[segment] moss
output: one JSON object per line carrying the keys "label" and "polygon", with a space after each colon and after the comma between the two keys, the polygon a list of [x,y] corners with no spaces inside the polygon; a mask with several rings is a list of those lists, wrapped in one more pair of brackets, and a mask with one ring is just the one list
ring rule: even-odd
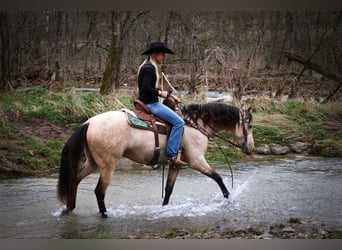
{"label": "moss", "polygon": [[341,147],[337,144],[336,140],[326,139],[324,140],[319,140],[314,143],[312,148],[311,151],[312,154],[317,155],[324,157],[337,157],[342,156],[342,154]]}
{"label": "moss", "polygon": [[342,231],[334,230],[329,230],[328,233],[328,238],[331,239],[342,239]]}
{"label": "moss", "polygon": [[165,233],[164,236],[166,239],[170,239],[174,238],[175,234],[174,232],[170,231],[169,231]]}
{"label": "moss", "polygon": [[299,218],[291,217],[288,221],[288,223],[295,224],[300,224],[301,223]]}
{"label": "moss", "polygon": [[264,230],[260,228],[256,227],[250,227],[249,229],[248,227],[248,232],[249,232],[256,235],[260,235],[264,233]]}

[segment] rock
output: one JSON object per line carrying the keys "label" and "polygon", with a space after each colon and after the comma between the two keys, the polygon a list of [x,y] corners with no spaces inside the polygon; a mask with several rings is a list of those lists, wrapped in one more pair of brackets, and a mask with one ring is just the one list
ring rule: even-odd
{"label": "rock", "polygon": [[256,237],[258,239],[272,239],[273,237],[274,236],[268,233],[265,233],[261,235]]}
{"label": "rock", "polygon": [[285,227],[285,229],[284,227],[282,231],[285,233],[295,233],[296,232],[295,229],[294,229],[291,227]]}
{"label": "rock", "polygon": [[285,146],[283,146],[275,144],[275,145],[272,146],[271,150],[272,154],[277,155],[284,155],[290,152],[290,151],[289,147]]}
{"label": "rock", "polygon": [[307,150],[309,146],[309,144],[308,143],[300,142],[296,142],[291,144],[290,143],[289,147],[292,152],[297,153],[301,153]]}
{"label": "rock", "polygon": [[259,147],[256,147],[254,150],[255,153],[260,154],[267,155],[271,154],[271,150],[269,145],[265,144],[263,144]]}

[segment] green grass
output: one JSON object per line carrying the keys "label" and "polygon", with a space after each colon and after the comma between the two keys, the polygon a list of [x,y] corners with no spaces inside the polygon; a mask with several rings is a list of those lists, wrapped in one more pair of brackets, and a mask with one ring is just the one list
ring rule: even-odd
{"label": "green grass", "polygon": [[166,233],[165,231],[164,237],[167,239],[171,239],[175,237],[175,233],[171,231],[167,231]]}
{"label": "green grass", "polygon": [[308,142],[312,145],[310,153],[316,155],[327,157],[331,157],[342,156],[342,105],[338,103],[323,104],[319,105],[290,101],[286,103],[277,103],[273,101],[266,103],[261,101],[256,106],[255,120],[253,128],[253,133],[256,146],[263,144],[274,144],[286,145],[298,141],[304,141]]}
{"label": "green grass", "polygon": [[[5,112],[9,112],[13,114],[25,116],[30,116],[39,118],[43,118],[51,122],[56,123],[81,122],[99,113],[117,109],[120,98],[114,97],[114,101],[108,98],[106,98],[96,93],[66,93],[68,94],[61,93],[45,94],[38,91],[34,91],[31,93],[0,93],[0,104]],[[123,102],[127,104],[126,98],[122,97]]]}
{"label": "green grass", "polygon": [[[214,137],[210,139],[208,148],[205,156],[209,163],[212,164],[218,164],[227,163],[226,156],[230,164],[234,160],[242,159],[243,153],[236,148],[236,147],[231,145],[227,142],[218,137]],[[223,131],[218,134],[222,137],[222,138],[232,140],[232,134],[228,131]],[[222,151],[220,149],[221,147]]]}
{"label": "green grass", "polygon": [[299,218],[293,217],[291,217],[288,221],[288,223],[295,224],[300,224],[301,223]]}
{"label": "green grass", "polygon": [[[13,127],[3,121],[0,124],[0,166],[4,168],[18,172],[22,171],[28,173],[41,173],[39,174],[47,173],[51,170],[55,171],[59,167],[60,154],[62,143],[56,140],[51,141],[46,144],[39,143],[31,137],[23,134],[18,131]],[[13,172],[9,171],[8,174],[13,176]]]}
{"label": "green grass", "polygon": [[341,231],[335,230],[337,231],[329,231],[328,234],[328,238],[331,239],[342,239],[342,231]]}
{"label": "green grass", "polygon": [[256,227],[252,227],[248,228],[248,231],[254,234],[258,235],[262,235],[264,232],[264,230],[260,228]]}

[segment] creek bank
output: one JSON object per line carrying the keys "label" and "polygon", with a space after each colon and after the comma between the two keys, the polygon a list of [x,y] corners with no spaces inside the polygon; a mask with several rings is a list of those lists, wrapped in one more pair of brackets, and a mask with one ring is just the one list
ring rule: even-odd
{"label": "creek bank", "polygon": [[254,153],[264,155],[277,155],[275,156],[285,155],[290,153],[303,154],[307,153],[308,149],[310,148],[310,144],[306,142],[294,142],[284,146],[283,145],[275,144],[267,145],[269,144],[263,144],[255,148]]}
{"label": "creek bank", "polygon": [[166,232],[147,232],[127,235],[123,237],[118,237],[121,239],[342,239],[342,231],[335,228],[326,228],[324,225],[317,222],[308,222],[302,221],[295,223],[289,223],[290,219],[288,222],[276,224],[273,224],[269,226],[262,225],[254,226],[242,229],[235,229],[233,228],[222,230],[218,227],[209,229],[205,228],[201,229],[174,228]]}

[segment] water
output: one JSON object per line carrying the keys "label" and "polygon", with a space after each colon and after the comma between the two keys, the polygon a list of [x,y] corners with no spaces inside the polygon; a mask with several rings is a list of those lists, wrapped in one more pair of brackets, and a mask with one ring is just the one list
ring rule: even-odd
{"label": "water", "polygon": [[122,170],[116,171],[106,197],[109,218],[104,219],[99,216],[94,190],[99,175],[94,174],[83,180],[79,186],[76,209],[69,216],[60,216],[63,206],[56,200],[56,191],[57,175],[46,178],[30,178],[6,180],[0,180],[0,195],[1,199],[0,212],[0,238],[73,238],[99,232],[107,232],[117,236],[125,236],[142,232],[165,232],[173,228],[217,228],[223,230],[227,228],[243,228],[260,224],[284,223],[291,217],[299,218],[303,221],[313,221],[329,227],[342,228],[342,181],[342,159],[298,158],[291,159],[280,159],[276,161],[234,164],[234,188],[230,187],[231,181],[227,166],[216,166],[215,168],[222,176],[231,194],[230,199],[224,199],[218,186],[214,181],[192,169],[182,169],[178,177],[168,206],[161,206],[161,171],[135,170]]}
{"label": "water", "polygon": [[[212,91],[207,91],[207,102],[216,102],[220,101],[231,102],[235,99],[234,98],[233,92]],[[247,94],[242,96],[241,101],[245,101],[255,99],[257,96],[253,93],[249,93]],[[266,99],[269,99],[271,95],[274,99],[276,92],[264,92],[261,97],[259,94],[258,98],[262,97]],[[314,104],[319,103],[320,103],[325,99],[321,97],[317,100],[313,97],[310,97],[307,101]],[[280,99],[281,101],[285,103],[289,101],[289,96],[287,95],[282,95]],[[290,100],[292,100],[300,102],[304,102],[304,98],[302,97],[297,97],[292,99]],[[184,93],[180,93],[183,94],[184,96]]]}

